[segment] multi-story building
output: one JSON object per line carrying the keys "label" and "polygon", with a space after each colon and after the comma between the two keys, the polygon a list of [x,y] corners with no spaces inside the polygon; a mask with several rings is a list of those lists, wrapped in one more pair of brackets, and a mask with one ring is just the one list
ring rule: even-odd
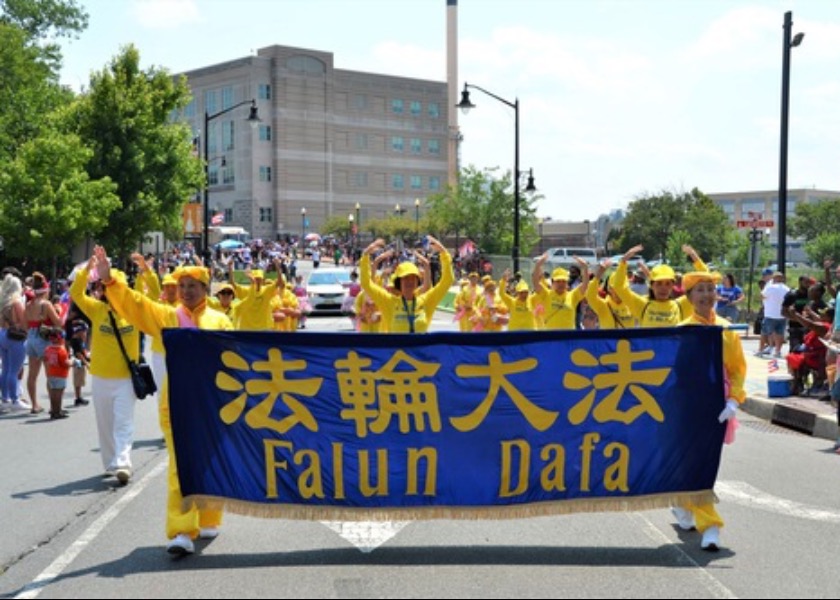
{"label": "multi-story building", "polygon": [[[733,226],[739,221],[773,221],[773,226],[768,228],[766,233],[772,246],[778,248],[778,218],[779,196],[778,190],[756,191],[706,194],[724,210]],[[788,223],[791,217],[795,215],[797,206],[801,204],[816,203],[829,199],[834,200],[840,198],[840,191],[835,191],[812,189],[788,189],[786,203],[786,212]],[[786,258],[793,262],[803,262],[808,260],[802,246],[802,241],[791,237],[788,228]]]}
{"label": "multi-story building", "polygon": [[[337,216],[360,222],[393,214],[398,206],[414,207],[427,196],[445,191],[448,165],[447,122],[447,83],[333,68],[333,53],[277,45],[259,49],[255,55],[185,72],[194,97],[181,116],[191,124],[197,136],[208,135],[209,201],[210,214],[223,213],[225,225],[245,227],[255,238],[274,239],[316,231],[327,219]],[[217,113],[255,98],[260,121],[253,128],[247,124],[248,107]],[[201,131],[208,116],[208,132]],[[410,207],[405,218],[415,217]]]}

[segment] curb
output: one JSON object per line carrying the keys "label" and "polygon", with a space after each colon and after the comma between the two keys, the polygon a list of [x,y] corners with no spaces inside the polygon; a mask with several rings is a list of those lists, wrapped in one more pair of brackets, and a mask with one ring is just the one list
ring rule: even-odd
{"label": "curb", "polygon": [[748,396],[740,408],[748,414],[771,422],[812,436],[818,438],[836,441],[840,433],[836,417],[825,414],[817,414],[813,411],[797,407],[793,401],[777,401],[758,396]]}

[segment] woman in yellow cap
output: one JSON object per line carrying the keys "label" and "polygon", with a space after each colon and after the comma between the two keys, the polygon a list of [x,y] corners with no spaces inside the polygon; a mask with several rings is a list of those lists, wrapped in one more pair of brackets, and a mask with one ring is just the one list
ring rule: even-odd
{"label": "woman in yellow cap", "polygon": [[[535,292],[535,303],[542,306],[540,314],[544,329],[576,329],[576,308],[585,297],[586,285],[579,285],[569,292],[570,272],[561,267],[555,268],[551,275],[551,287],[547,285],[543,276],[545,263],[549,253],[545,253],[538,258],[532,273],[532,282]],[[580,266],[582,281],[588,281],[588,264],[578,257],[573,257]]]}
{"label": "woman in yellow cap", "polygon": [[[693,308],[686,295],[673,300],[672,293],[677,279],[674,270],[668,265],[658,265],[650,270],[651,287],[648,297],[640,296],[629,289],[627,281],[627,260],[643,250],[643,245],[637,245],[627,251],[623,256],[617,268],[613,287],[621,300],[628,305],[631,312],[641,327],[664,327],[675,326],[693,314]],[[705,264],[690,245],[683,245],[682,249],[692,260],[697,271],[708,271]]]}
{"label": "woman in yellow cap", "polygon": [[278,271],[278,278],[276,284],[276,293],[271,302],[272,318],[274,322],[274,330],[281,331],[296,332],[301,313],[298,300],[292,291],[287,287],[284,275]]}
{"label": "woman in yellow cap", "polygon": [[519,281],[514,288],[514,295],[507,293],[507,283],[512,271],[508,268],[503,274],[499,282],[500,295],[510,314],[508,326],[508,331],[521,330],[534,330],[538,328],[535,312],[536,300],[529,287],[525,281]]}
{"label": "woman in yellow cap", "polygon": [[90,319],[91,345],[92,350],[89,370],[91,375],[91,389],[100,446],[100,456],[106,474],[116,476],[120,484],[126,485],[132,476],[131,453],[134,435],[134,411],[136,400],[129,370],[115,333],[115,327],[119,330],[122,343],[129,358],[136,362],[139,358],[139,329],[113,309],[111,294],[107,287],[107,281],[118,281],[127,288],[124,274],[105,263],[102,269],[97,269],[100,279],[94,283],[93,297],[85,293],[90,272],[97,266],[93,256],[85,267],[77,274],[70,289],[70,296],[78,308]]}
{"label": "woman in yellow cap", "polygon": [[[746,397],[744,386],[746,375],[746,363],[739,334],[735,331],[729,328],[730,323],[724,318],[717,315],[715,311],[717,300],[717,285],[720,279],[720,274],[703,271],[689,272],[683,276],[683,285],[685,293],[693,308],[693,314],[679,325],[710,325],[723,327],[723,358],[725,377],[725,406],[717,419],[722,422],[735,418],[738,405],[744,401]],[[680,527],[685,530],[697,529],[702,535],[701,548],[708,551],[718,551],[720,529],[725,524],[712,503],[700,505],[689,505],[672,509]]]}
{"label": "woman in yellow cap", "polygon": [[[177,307],[156,303],[128,287],[122,279],[112,276],[108,266],[108,258],[104,248],[96,246],[88,268],[95,268],[106,288],[109,302],[114,311],[130,323],[149,335],[161,337],[164,328],[189,327],[211,330],[231,330],[232,326],[227,316],[208,307],[206,301],[211,282],[207,268],[196,266],[181,267],[172,274],[177,280],[181,305]],[[194,504],[184,508],[177,470],[177,464],[172,436],[167,383],[160,392],[160,421],[169,454],[166,532],[169,539],[166,549],[170,554],[183,555],[194,552],[193,540],[197,537],[208,538],[216,537],[222,518],[222,510],[200,509]],[[106,355],[113,355],[124,361],[118,349],[111,351],[105,349]],[[136,349],[136,342],[132,344],[126,338],[125,345],[130,354],[132,345]],[[97,345],[94,357],[101,351]],[[85,270],[82,282],[87,279]],[[129,379],[127,388],[132,389]]]}
{"label": "woman in yellow cap", "polygon": [[208,295],[207,302],[208,306],[226,315],[233,324],[236,311],[239,303],[234,297],[235,293],[233,286],[227,282],[219,285],[212,297]]}
{"label": "woman in yellow cap", "polygon": [[472,331],[473,327],[472,320],[476,313],[477,304],[481,295],[481,289],[479,285],[479,274],[474,271],[468,274],[466,285],[462,287],[455,300],[454,305],[456,311],[455,318],[459,324],[459,330],[462,332]]}
{"label": "woman in yellow cap", "polygon": [[481,280],[483,287],[482,293],[478,300],[476,313],[473,317],[473,331],[481,332],[479,331],[491,332],[502,331],[509,322],[509,310],[499,295],[497,285],[490,275],[484,275]]}
{"label": "woman in yellow cap", "polygon": [[392,282],[398,293],[392,294],[385,288],[372,280],[371,265],[371,255],[377,250],[384,248],[385,240],[377,239],[364,250],[360,263],[360,282],[363,290],[369,295],[381,312],[383,323],[389,333],[422,333],[427,332],[435,310],[451,286],[454,279],[451,256],[446,249],[437,239],[429,236],[430,248],[440,253],[441,265],[441,277],[437,284],[425,293],[420,293],[419,288],[422,282],[421,274],[416,265],[410,262],[403,262],[398,265],[392,277]]}
{"label": "woman in yellow cap", "polygon": [[611,260],[606,259],[600,262],[594,278],[587,284],[586,299],[589,305],[598,317],[599,328],[606,329],[632,328],[636,326],[636,321],[626,303],[622,302],[615,289],[614,282],[615,274],[611,275],[603,285],[605,297],[600,296],[600,281],[606,271],[612,264]]}
{"label": "woman in yellow cap", "polygon": [[[230,275],[230,282],[235,291],[235,296],[239,301],[238,309],[235,313],[234,328],[238,330],[272,330],[274,326],[272,300],[276,295],[277,281],[266,281],[264,272],[260,269],[248,270],[246,274],[252,283],[248,286],[236,284],[233,279],[233,272],[231,268]],[[280,259],[275,258],[273,262],[278,275],[282,275]]]}

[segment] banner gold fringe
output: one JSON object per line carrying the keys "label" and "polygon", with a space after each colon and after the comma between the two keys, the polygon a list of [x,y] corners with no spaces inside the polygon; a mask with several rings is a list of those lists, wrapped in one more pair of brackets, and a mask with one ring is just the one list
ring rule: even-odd
{"label": "banner gold fringe", "polygon": [[202,509],[226,510],[232,513],[259,518],[273,518],[298,520],[369,521],[413,520],[492,520],[513,519],[590,512],[614,512],[648,510],[678,506],[710,504],[718,501],[713,489],[693,492],[676,492],[643,496],[575,499],[514,505],[473,506],[385,507],[360,508],[335,506],[318,506],[299,504],[266,504],[213,496],[197,495],[185,497],[182,505],[185,511],[193,503]]}

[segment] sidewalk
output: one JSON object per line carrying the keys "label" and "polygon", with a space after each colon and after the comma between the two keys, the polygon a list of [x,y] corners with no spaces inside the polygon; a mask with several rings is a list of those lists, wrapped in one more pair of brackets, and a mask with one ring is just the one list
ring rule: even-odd
{"label": "sidewalk", "polygon": [[[829,402],[821,401],[816,397],[792,396],[776,398],[769,398],[767,380],[769,358],[761,358],[753,356],[758,348],[758,336],[751,334],[742,334],[742,342],[748,365],[746,388],[747,399],[741,407],[746,413],[813,436],[834,441],[838,439],[837,409]],[[787,373],[787,367],[783,357],[779,362],[779,373]],[[786,343],[782,351],[788,347]]]}

